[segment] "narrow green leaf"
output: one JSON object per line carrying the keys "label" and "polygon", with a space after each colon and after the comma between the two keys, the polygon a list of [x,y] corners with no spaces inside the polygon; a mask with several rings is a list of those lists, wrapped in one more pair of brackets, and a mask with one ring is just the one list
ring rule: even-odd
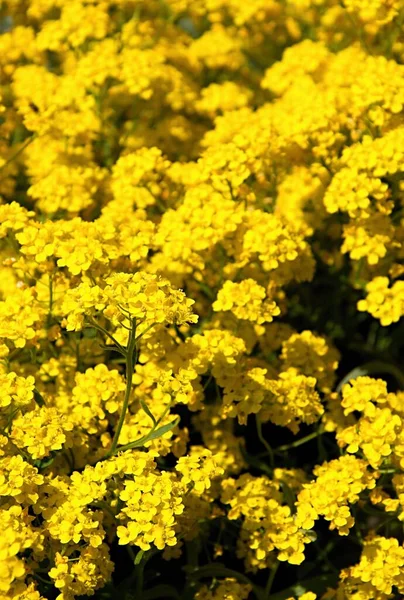
{"label": "narrow green leaf", "polygon": [[158,428],[153,428],[149,433],[138,440],[117,448],[117,451],[122,451],[134,448],[142,447],[146,443],[162,436],[166,433],[174,428],[180,422],[180,417],[177,417],[175,420],[165,425]]}
{"label": "narrow green leaf", "polygon": [[46,405],[45,401],[43,397],[40,393],[35,387],[34,389],[34,399],[37,404],[41,407],[45,406]]}
{"label": "narrow green leaf", "polygon": [[158,438],[162,436],[166,433],[170,431],[176,426],[178,425],[180,421],[180,417],[175,417],[177,418],[173,421],[152,431],[147,435],[148,439],[145,441],[150,441]]}
{"label": "narrow green leaf", "polygon": [[295,507],[296,498],[294,493],[292,490],[284,480],[281,480],[281,485],[285,500],[290,509],[293,515],[296,511],[296,505]]}
{"label": "narrow green leaf", "polygon": [[34,464],[40,471],[46,468],[51,465],[54,461],[56,457],[56,455],[54,455],[41,460],[34,461]]}
{"label": "narrow green leaf", "polygon": [[336,574],[329,574],[325,575],[319,575],[310,579],[304,580],[293,585],[279,592],[270,595],[270,600],[286,600],[291,597],[295,596],[299,598],[301,596],[307,591],[311,591],[320,595],[326,591],[328,587],[334,587],[337,585],[338,577]]}
{"label": "narrow green leaf", "polygon": [[404,375],[398,367],[390,363],[378,360],[374,360],[364,364],[353,369],[340,381],[336,389],[338,393],[341,391],[343,386],[350,381],[355,379],[361,376],[388,373],[394,377],[402,389],[404,388]]}
{"label": "narrow green leaf", "polygon": [[196,569],[192,569],[185,567],[184,570],[189,572],[190,576],[195,579],[209,578],[232,577],[243,583],[246,583],[252,586],[253,592],[255,596],[258,600],[266,600],[265,590],[259,586],[253,584],[249,578],[243,574],[228,568],[220,563],[211,563]]}
{"label": "narrow green leaf", "polygon": [[92,339],[96,337],[97,336],[97,332],[96,328],[92,327],[85,327],[83,330],[83,337],[87,339]]}
{"label": "narrow green leaf", "polygon": [[180,597],[177,591],[173,586],[161,584],[154,587],[148,590],[143,592],[143,600],[153,600],[159,598],[172,598],[179,599]]}
{"label": "narrow green leaf", "polygon": [[157,424],[157,422],[154,416],[151,412],[148,406],[144,400],[142,399],[140,399],[140,404],[143,410],[152,421],[154,426],[158,425]]}

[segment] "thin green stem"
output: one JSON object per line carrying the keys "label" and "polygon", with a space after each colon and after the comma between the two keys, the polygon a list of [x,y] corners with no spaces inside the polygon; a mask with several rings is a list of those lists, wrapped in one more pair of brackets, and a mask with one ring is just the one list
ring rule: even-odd
{"label": "thin green stem", "polygon": [[118,342],[114,336],[104,328],[93,320],[89,320],[89,323],[91,326],[99,331],[109,338],[114,344],[117,347],[118,351],[125,355],[126,355],[126,352],[122,345]]}
{"label": "thin green stem", "polygon": [[386,468],[384,469],[377,469],[377,472],[381,474],[396,474],[400,471],[396,468]]}
{"label": "thin green stem", "polygon": [[136,556],[134,561],[135,567],[135,587],[136,595],[135,593],[136,600],[141,600],[143,596],[144,569],[147,559],[144,554],[144,551],[140,550]]}
{"label": "thin green stem", "polygon": [[50,328],[52,321],[53,300],[53,279],[52,275],[49,275],[49,303],[48,307],[47,324],[48,328]]}
{"label": "thin green stem", "polygon": [[277,559],[270,571],[268,579],[265,588],[265,598],[269,598],[273,584],[279,565],[279,561]]}
{"label": "thin green stem", "polygon": [[43,578],[43,577],[39,575],[37,571],[36,571],[34,575],[34,577],[38,579],[40,581],[48,586],[52,584],[51,580]]}
{"label": "thin green stem", "polygon": [[321,436],[324,432],[322,429],[320,429],[292,443],[285,445],[280,446],[274,449],[275,453],[279,452],[283,452],[288,450],[294,448],[298,447],[317,437]]}
{"label": "thin green stem", "polygon": [[74,469],[72,464],[71,459],[68,453],[67,452],[63,452],[62,455],[66,462],[70,470],[70,473],[72,473]]}
{"label": "thin green stem", "polygon": [[29,138],[28,138],[18,150],[2,165],[0,167],[0,172],[3,170],[21,154],[36,138],[36,134],[34,134]]}
{"label": "thin green stem", "polygon": [[266,440],[263,435],[262,428],[262,423],[260,418],[259,415],[256,415],[256,420],[257,434],[259,439],[266,449],[270,462],[270,463],[273,468],[274,464],[274,455],[273,450],[269,443]]}
{"label": "thin green stem", "polygon": [[156,325],[156,323],[152,323],[150,326],[145,329],[138,337],[137,335],[136,342],[140,340],[144,335]]}
{"label": "thin green stem", "polygon": [[113,510],[108,504],[106,501],[102,501],[102,500],[95,503],[94,504],[95,507],[103,510],[109,514],[112,518],[114,521],[116,517],[116,515]]}
{"label": "thin green stem", "polygon": [[133,563],[135,563],[136,557],[136,556],[131,546],[130,545],[126,545],[126,549]]}
{"label": "thin green stem", "polygon": [[136,353],[136,319],[133,319],[132,324],[132,328],[129,336],[128,345],[126,351],[126,386],[124,400],[122,409],[118,423],[115,432],[111,447],[107,455],[107,457],[114,455],[118,445],[120,433],[122,429],[127,411],[131,394],[133,374],[136,360],[135,351]]}

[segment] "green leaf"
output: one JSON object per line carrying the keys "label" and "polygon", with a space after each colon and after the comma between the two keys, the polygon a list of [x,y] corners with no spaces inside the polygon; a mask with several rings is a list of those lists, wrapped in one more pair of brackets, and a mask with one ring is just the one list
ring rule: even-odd
{"label": "green leaf", "polygon": [[308,530],[304,529],[304,534],[309,538],[310,542],[315,542],[317,539],[317,533],[313,530]]}
{"label": "green leaf", "polygon": [[151,412],[148,406],[144,400],[142,399],[140,399],[140,404],[143,410],[152,421],[154,426],[158,425],[157,424],[157,422],[154,416]]}
{"label": "green leaf", "polygon": [[92,339],[96,337],[97,336],[97,332],[96,328],[90,327],[85,327],[83,330],[83,337],[87,339]]}
{"label": "green leaf", "polygon": [[154,587],[148,590],[143,592],[143,600],[153,600],[159,598],[171,598],[180,599],[180,596],[177,591],[173,586],[161,584]]}
{"label": "green leaf", "polygon": [[240,443],[240,450],[243,457],[246,462],[253,467],[254,467],[265,473],[266,473],[272,477],[273,475],[273,469],[267,464],[258,458],[248,453]]}
{"label": "green leaf", "polygon": [[198,579],[205,578],[211,578],[230,577],[235,578],[242,583],[246,583],[252,586],[253,592],[257,600],[265,600],[266,596],[265,591],[259,586],[252,583],[248,577],[243,574],[228,568],[220,563],[211,563],[195,569],[185,567],[184,570],[188,572],[192,578]]}
{"label": "green leaf", "polygon": [[281,483],[282,491],[284,495],[285,500],[290,509],[292,514],[295,514],[296,510],[296,504],[295,506],[296,498],[294,493],[292,490],[284,480],[283,480],[279,483]]}
{"label": "green leaf", "polygon": [[34,399],[37,404],[41,407],[45,406],[46,405],[45,401],[43,397],[40,393],[35,387],[34,389]]}
{"label": "green leaf", "polygon": [[180,417],[177,417],[175,420],[150,432],[146,437],[146,439],[142,442],[143,444],[149,441],[151,441],[158,438],[162,436],[166,433],[170,431],[176,426],[177,426],[180,420]]}
{"label": "green leaf", "polygon": [[153,428],[149,433],[138,440],[117,448],[117,451],[122,451],[134,448],[142,447],[146,443],[162,436],[166,433],[171,430],[176,426],[177,426],[180,420],[178,416],[175,420],[165,425],[158,428]]}
{"label": "green leaf", "polygon": [[286,600],[291,597],[295,596],[298,598],[308,591],[311,591],[319,595],[323,594],[327,589],[329,587],[336,587],[338,580],[338,574],[328,574],[326,575],[319,575],[310,579],[304,580],[295,584],[280,592],[270,595],[269,600]]}
{"label": "green leaf", "polygon": [[344,384],[361,376],[368,375],[372,375],[386,373],[391,374],[399,384],[401,389],[404,389],[404,375],[398,367],[393,364],[384,361],[374,360],[376,361],[371,361],[355,368],[348,373],[339,383],[336,389],[337,392],[340,392]]}
{"label": "green leaf", "polygon": [[52,455],[54,456],[47,457],[47,458],[34,461],[34,464],[40,471],[46,468],[51,465],[54,461],[56,457],[56,455]]}

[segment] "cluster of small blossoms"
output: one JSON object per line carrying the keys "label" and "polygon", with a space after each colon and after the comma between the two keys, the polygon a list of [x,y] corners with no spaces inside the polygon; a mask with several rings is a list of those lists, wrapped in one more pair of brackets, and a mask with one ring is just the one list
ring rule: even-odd
{"label": "cluster of small blossoms", "polygon": [[147,0],[0,0],[0,529],[0,600],[70,600],[93,595],[96,600],[169,597],[201,600],[300,599],[389,600],[404,594],[404,393],[402,323],[404,312],[404,0]]}
{"label": "cluster of small blossoms", "polygon": [[275,558],[281,561],[287,561],[292,564],[300,564],[304,559],[304,546],[310,539],[302,527],[297,524],[289,506],[288,506],[279,481],[271,481],[265,477],[256,478],[248,474],[244,474],[237,480],[232,479],[224,480],[222,484],[223,489],[222,502],[231,506],[228,515],[229,520],[243,518],[237,549],[239,557],[244,557],[247,567],[253,570],[264,569],[273,563]]}
{"label": "cluster of small blossoms", "polygon": [[217,299],[212,306],[213,310],[218,311],[226,311],[230,310],[238,319],[252,321],[260,325],[266,322],[271,322],[274,316],[280,315],[280,310],[275,303],[267,299],[265,289],[252,279],[244,279],[240,284],[234,283],[230,280],[226,281],[222,289],[218,291]]}
{"label": "cluster of small blossoms", "polygon": [[402,569],[404,562],[404,549],[395,538],[389,538],[373,535],[364,541],[364,547],[359,562],[341,573],[341,581],[340,589],[350,598],[358,595],[365,600],[373,598],[381,598],[386,599],[392,597],[393,586],[401,595],[404,590],[404,583]]}
{"label": "cluster of small blossoms", "polygon": [[371,280],[366,286],[366,298],[358,301],[358,311],[367,311],[384,326],[388,326],[395,322],[399,321],[404,313],[404,282],[400,280],[395,282],[390,288],[388,277],[378,276]]}
{"label": "cluster of small blossoms", "polygon": [[314,471],[315,480],[307,484],[303,484],[303,488],[297,498],[296,523],[305,529],[311,529],[318,518],[322,516],[330,523],[330,529],[337,529],[340,535],[348,535],[350,529],[354,523],[354,519],[350,511],[349,505],[358,501],[361,492],[367,489],[373,489],[376,484],[376,476],[367,470],[367,462],[350,456],[344,456],[340,458],[316,467]]}
{"label": "cluster of small blossoms", "polygon": [[200,588],[195,595],[195,600],[247,600],[251,591],[251,586],[248,584],[244,584],[238,583],[236,579],[227,578],[217,583],[219,584],[214,589],[210,589],[205,585]]}

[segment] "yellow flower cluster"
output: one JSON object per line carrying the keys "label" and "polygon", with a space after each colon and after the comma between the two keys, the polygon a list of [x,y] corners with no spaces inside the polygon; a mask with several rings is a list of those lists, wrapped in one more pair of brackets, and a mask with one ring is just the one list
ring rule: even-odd
{"label": "yellow flower cluster", "polygon": [[404,0],[84,0],[0,0],[0,529],[0,600],[185,598],[201,600],[266,600],[273,597],[334,600],[389,600],[404,594],[404,399],[402,366],[404,299]]}
{"label": "yellow flower cluster", "polygon": [[362,491],[374,488],[376,484],[375,475],[367,470],[367,462],[347,455],[340,458],[316,467],[314,471],[316,478],[313,482],[304,485],[297,499],[296,523],[305,529],[311,529],[316,519],[322,516],[330,522],[330,529],[338,529],[339,535],[348,535],[350,529],[355,522],[349,508],[349,504],[357,502]]}
{"label": "yellow flower cluster", "polygon": [[371,280],[366,286],[367,297],[358,302],[358,311],[368,311],[374,318],[378,319],[383,326],[388,326],[395,322],[399,321],[404,313],[404,281],[397,281],[389,288],[389,277],[379,276]]}
{"label": "yellow flower cluster", "polygon": [[229,520],[243,518],[238,545],[238,557],[244,557],[248,568],[254,570],[266,568],[276,557],[281,561],[287,561],[292,564],[300,564],[304,559],[304,544],[310,540],[306,533],[296,522],[281,490],[280,482],[272,481],[265,477],[257,478],[253,477],[249,474],[244,474],[238,480],[230,479],[222,481],[223,490],[222,501],[231,506],[228,515]]}
{"label": "yellow flower cluster", "polygon": [[337,440],[339,445],[346,448],[349,453],[362,453],[370,465],[376,469],[386,460],[397,462],[402,462],[403,442],[402,424],[404,415],[402,405],[403,398],[401,393],[388,393],[385,381],[364,377],[359,377],[351,383],[346,384],[342,389],[342,405],[345,415],[354,413],[359,416],[351,420],[352,425],[347,423],[345,427],[341,427],[337,433]]}
{"label": "yellow flower cluster", "polygon": [[213,311],[231,311],[238,319],[252,321],[260,325],[265,322],[271,322],[274,316],[280,315],[280,310],[275,303],[267,299],[265,289],[252,279],[246,279],[239,283],[234,283],[231,281],[226,281],[222,289],[219,290],[216,301],[212,305]]}
{"label": "yellow flower cluster", "polygon": [[73,430],[73,422],[54,407],[40,407],[18,416],[13,421],[10,437],[13,442],[18,448],[22,449],[26,448],[33,459],[39,459],[49,455],[52,450],[59,450],[63,447],[68,448],[72,445],[72,437],[70,432]]}
{"label": "yellow flower cluster", "polygon": [[393,586],[397,589],[399,594],[403,593],[404,585],[402,572],[402,568],[404,564],[404,549],[395,538],[389,538],[378,536],[373,536],[364,541],[364,548],[359,563],[345,570],[342,574],[343,588],[350,598],[359,593],[361,598],[368,600],[372,598],[387,598],[391,597]]}
{"label": "yellow flower cluster", "polygon": [[214,590],[210,590],[207,586],[202,586],[195,595],[195,600],[247,600],[252,587],[247,584],[239,584],[235,578],[227,578],[217,584]]}
{"label": "yellow flower cluster", "polygon": [[104,316],[115,325],[126,326],[135,320],[148,327],[156,324],[167,323],[183,324],[187,322],[197,322],[197,317],[191,313],[190,306],[195,302],[185,297],[183,292],[172,288],[169,281],[161,278],[153,274],[138,272],[134,274],[117,273],[106,278],[104,288],[84,282],[77,287],[70,290],[65,294],[61,310],[67,316],[66,325],[67,330],[78,330],[83,327],[85,316],[92,317],[99,313]]}

